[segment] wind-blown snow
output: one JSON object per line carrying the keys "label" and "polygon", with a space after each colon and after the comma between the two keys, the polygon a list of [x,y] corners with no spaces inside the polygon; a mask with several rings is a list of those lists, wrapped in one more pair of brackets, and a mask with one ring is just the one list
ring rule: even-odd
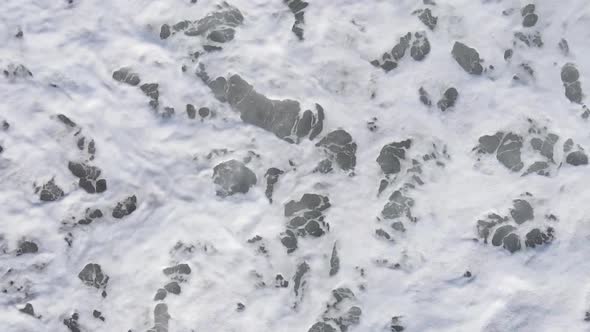
{"label": "wind-blown snow", "polygon": [[[571,137],[574,151],[590,150],[590,132],[584,100],[573,102],[566,97],[561,72],[567,62],[576,66],[582,91],[589,90],[590,3],[584,0],[533,0],[538,21],[533,27],[523,27],[521,9],[530,2],[503,0],[439,0],[433,5],[407,0],[328,1],[310,0],[305,12],[303,40],[291,31],[296,16],[282,0],[234,0],[229,3],[244,15],[232,41],[216,43],[178,32],[162,40],[161,27],[186,20],[195,21],[219,10],[217,1],[163,0],[91,1],[3,0],[0,8],[0,112],[0,162],[0,326],[2,331],[74,331],[63,322],[73,318],[80,331],[209,331],[305,331],[335,312],[339,315],[356,305],[363,312],[348,331],[394,331],[391,317],[397,317],[404,331],[590,331],[590,323],[584,319],[590,303],[588,247],[590,206],[589,165],[572,166],[562,146]],[[238,75],[270,100],[298,100],[302,112],[320,105],[326,113],[320,137],[293,144],[260,127],[243,122],[235,105],[217,99],[209,86],[195,74],[201,64],[211,79]],[[280,239],[291,218],[285,216],[284,205],[308,192],[329,197],[330,207],[320,211],[329,227],[321,237],[297,236],[298,248],[289,254]],[[513,253],[478,236],[477,222],[492,212],[509,218],[516,199],[525,199],[534,207],[534,219],[517,226],[523,248]],[[522,137],[522,171],[507,168],[494,154],[477,153],[480,136],[512,132]],[[245,194],[217,195],[214,166],[235,158],[255,174],[257,181]],[[431,46],[424,60],[413,60],[409,50],[390,72],[370,64],[392,49],[406,33],[424,32]],[[327,150],[315,144],[337,128],[347,131],[355,144],[356,167],[344,172]],[[412,139],[401,168],[379,196],[378,188],[385,175],[376,160],[385,144]],[[395,230],[381,212],[392,194],[406,183],[415,184],[406,194],[414,200],[410,217],[401,216],[405,231]],[[68,168],[70,160],[99,167],[108,187],[104,193],[88,194]],[[559,135],[547,176],[523,174],[534,161],[547,160],[531,147],[531,137],[546,137],[547,133]],[[457,41],[477,50],[485,70],[480,76],[467,73],[450,52]],[[159,83],[156,110],[140,87],[113,80],[113,71],[128,67],[145,83]],[[525,247],[525,234],[534,227],[552,227],[554,239],[534,248]],[[88,264],[98,264],[109,280],[88,285],[79,275]],[[326,314],[336,288],[349,288],[356,297]],[[61,198],[49,202],[40,200],[41,187],[52,179],[64,192]],[[266,195],[266,171],[273,166],[284,171],[275,183],[271,204]],[[170,319],[166,330],[153,321],[156,304],[166,303]],[[452,86],[459,94],[454,106],[442,112],[436,104]],[[532,35],[538,30],[544,45],[527,46],[515,37],[515,31]],[[156,292],[176,279],[182,291],[155,302]],[[428,8],[439,20],[431,31],[413,11]],[[190,119],[185,105],[210,108],[211,115]],[[411,158],[420,160],[422,186],[412,182]],[[178,263],[190,266],[190,274],[162,272]],[[293,286],[304,261],[309,267],[296,294]],[[332,248],[336,247],[340,268],[330,276]],[[37,252],[18,253],[24,240],[37,244]],[[429,108],[420,101],[418,89],[422,86],[433,101]],[[331,173],[313,171],[326,158],[332,161]],[[277,273],[290,282],[287,287],[275,287]],[[34,307],[34,316],[19,311],[28,302]],[[220,51],[204,52],[204,44],[222,46]],[[112,214],[118,203],[125,212],[120,219]],[[87,217],[95,209],[101,209],[103,218]],[[388,232],[389,240],[377,235],[378,228]],[[569,53],[557,46],[566,38]],[[61,113],[75,123],[75,127],[64,123]],[[531,76],[520,64],[527,64],[535,71]],[[507,49],[513,49],[512,59],[503,59]],[[437,160],[422,160],[433,151]],[[84,137],[84,150],[78,149],[79,138]],[[87,149],[93,139],[97,152]],[[92,316],[97,309],[105,320]]]}

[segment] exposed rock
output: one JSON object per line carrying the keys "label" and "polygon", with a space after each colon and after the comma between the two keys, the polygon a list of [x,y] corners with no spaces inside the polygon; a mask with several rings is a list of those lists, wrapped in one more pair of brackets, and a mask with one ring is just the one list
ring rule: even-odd
{"label": "exposed rock", "polygon": [[168,293],[173,293],[171,294],[179,295],[181,292],[181,288],[178,282],[174,281],[165,285],[164,288]]}
{"label": "exposed rock", "polygon": [[577,69],[574,64],[570,63],[566,63],[562,68],[561,73],[561,79],[563,83],[565,90],[565,96],[572,102],[577,103],[581,103],[583,98],[583,94],[580,81],[579,80],[580,75]]}
{"label": "exposed rock", "polygon": [[112,77],[115,80],[119,82],[128,84],[132,86],[136,86],[140,83],[140,79],[138,74],[133,72],[131,68],[127,67],[123,67],[113,72]]}
{"label": "exposed rock", "polygon": [[243,163],[234,159],[221,163],[214,167],[214,176],[213,174],[214,183],[218,186],[217,195],[223,197],[229,196],[238,193],[247,193],[251,187],[257,183],[256,175]]}
{"label": "exposed rock", "polygon": [[171,317],[168,313],[168,306],[164,303],[159,303],[155,306],[154,313],[154,327],[146,332],[169,332],[169,321]]}
{"label": "exposed rock", "polygon": [[36,253],[38,252],[38,248],[37,244],[31,241],[23,241],[19,244],[19,248],[17,250],[16,255],[19,256],[25,254],[29,254]]}
{"label": "exposed rock", "polygon": [[163,273],[166,275],[180,274],[184,274],[187,275],[191,273],[191,269],[188,264],[180,264],[163,269]]}
{"label": "exposed rock", "polygon": [[567,153],[566,162],[569,164],[575,166],[587,165],[588,163],[588,156],[582,151],[575,151],[568,154]]}
{"label": "exposed rock", "polygon": [[307,331],[310,332],[336,332],[336,329],[330,325],[324,322],[318,322],[314,324],[313,324],[309,330]]}
{"label": "exposed rock", "polygon": [[301,262],[297,267],[295,274],[293,278],[293,288],[295,296],[297,299],[295,303],[295,308],[298,302],[300,302],[303,296],[306,286],[306,282],[305,278],[306,274],[310,271],[310,266],[305,262]]}
{"label": "exposed rock", "polygon": [[538,31],[532,33],[526,34],[522,32],[519,31],[514,33],[515,43],[515,45],[518,40],[524,44],[528,47],[536,47],[541,48],[544,44],[541,35]]}
{"label": "exposed rock", "polygon": [[418,17],[430,30],[434,30],[437,24],[438,19],[437,17],[432,15],[430,8],[425,8],[427,9],[420,10]]}
{"label": "exposed rock", "polygon": [[503,247],[511,253],[513,253],[521,249],[520,238],[517,234],[512,233],[503,238]]}
{"label": "exposed rock", "polygon": [[513,207],[510,211],[511,216],[517,224],[521,224],[529,220],[534,220],[534,212],[532,207],[528,201],[522,199],[518,199],[513,201]]}
{"label": "exposed rock", "polygon": [[332,159],[344,171],[353,170],[356,165],[356,152],[357,146],[349,133],[341,129],[339,129],[329,133],[318,142],[315,146],[322,147],[328,154],[330,159]]}
{"label": "exposed rock", "polygon": [[187,117],[188,115],[189,119],[195,119],[196,115],[196,111],[195,107],[191,104],[187,104],[186,107]]}
{"label": "exposed rock", "polygon": [[64,196],[64,192],[63,191],[59,186],[55,184],[54,179],[52,179],[49,181],[40,188],[40,200],[48,202],[55,201],[59,199]]}
{"label": "exposed rock", "polygon": [[[211,80],[201,66],[197,75],[210,87],[215,97],[222,102],[227,102],[236,110],[240,112],[240,116],[243,122],[257,126],[273,133],[278,137],[292,143],[296,143],[302,138],[308,135],[311,140],[321,132],[323,126],[324,114],[323,108],[316,104],[316,116],[311,111],[307,111],[300,117],[301,108],[299,102],[290,99],[280,100],[270,99],[259,93],[248,83],[238,75],[233,75],[228,79],[221,77]],[[311,125],[308,123],[311,117]]]}
{"label": "exposed rock", "polygon": [[549,227],[544,233],[539,228],[535,228],[528,232],[526,235],[525,243],[526,247],[535,248],[536,246],[540,246],[551,242],[554,237],[553,232],[553,228]]}
{"label": "exposed rock", "polygon": [[429,54],[431,49],[430,44],[425,32],[414,32],[414,39],[411,46],[410,50],[410,54],[413,59],[417,61],[421,61]]}
{"label": "exposed rock", "polygon": [[498,227],[495,232],[492,239],[492,245],[497,246],[498,246],[502,245],[503,241],[504,238],[513,231],[517,228],[511,225],[504,225],[499,227]]}
{"label": "exposed rock", "polygon": [[320,195],[305,193],[299,201],[292,200],[285,204],[284,212],[285,216],[289,217],[301,211],[305,210],[309,210],[322,211],[330,207],[330,202],[328,197]]}
{"label": "exposed rock", "polygon": [[393,142],[384,146],[381,150],[377,160],[376,160],[380,167],[383,172],[388,175],[391,174],[396,174],[400,172],[401,168],[401,160],[405,160],[406,151],[411,147],[412,143],[413,142],[409,139],[403,141],[397,142]]}
{"label": "exposed rock", "polygon": [[167,295],[167,291],[165,289],[161,288],[157,290],[156,293],[154,297],[154,301],[161,301],[165,299]]}
{"label": "exposed rock", "polygon": [[562,38],[558,44],[558,46],[560,50],[564,56],[568,56],[570,52],[569,44],[568,43],[566,39]]}
{"label": "exposed rock", "polygon": [[296,35],[299,40],[304,40],[304,33],[303,26],[305,22],[304,16],[305,14],[304,10],[308,7],[308,2],[300,0],[283,0],[284,3],[289,7],[295,18],[295,21],[292,27],[292,32]]}
{"label": "exposed rock", "polygon": [[97,289],[105,287],[108,283],[109,277],[104,273],[103,273],[100,265],[92,263],[88,263],[78,275],[78,277],[82,282],[88,286],[97,288]]}
{"label": "exposed rock", "polygon": [[507,168],[513,171],[520,171],[524,166],[521,160],[521,149],[523,145],[522,141],[522,137],[516,134],[512,133],[507,133],[504,137],[497,151],[497,160]]}
{"label": "exposed rock", "polygon": [[75,313],[70,316],[72,317],[63,320],[63,324],[72,332],[81,332],[81,330],[78,321],[79,317],[78,313]]}
{"label": "exposed rock", "polygon": [[423,104],[427,106],[431,106],[432,104],[431,98],[430,97],[426,90],[422,87],[420,87],[419,90],[419,99]]}
{"label": "exposed rock", "polygon": [[136,210],[137,206],[137,199],[135,195],[133,195],[128,197],[122,201],[117,203],[111,215],[115,218],[120,219],[124,217],[129,215]]}
{"label": "exposed rock", "polygon": [[458,91],[453,87],[447,89],[444,93],[443,97],[437,104],[440,110],[444,112],[445,111],[450,108],[454,107],[457,99],[459,95]]}
{"label": "exposed rock", "polygon": [[24,308],[19,309],[18,308],[19,312],[24,313],[28,315],[32,316],[36,318],[36,316],[32,304],[28,303],[26,303]]}
{"label": "exposed rock", "polygon": [[278,181],[280,175],[284,174],[284,171],[281,170],[277,168],[271,167],[273,168],[269,168],[265,174],[266,182],[266,187],[265,194],[268,199],[271,204],[272,202],[272,197],[274,189],[274,186]]}
{"label": "exposed rock", "polygon": [[477,75],[481,75],[483,71],[483,68],[481,64],[482,60],[480,59],[479,54],[476,49],[470,47],[460,42],[455,42],[451,53],[453,57],[457,62],[464,70],[470,74]]}
{"label": "exposed rock", "polygon": [[400,190],[395,190],[389,198],[389,200],[384,207],[381,213],[384,218],[389,219],[396,219],[401,217],[405,215],[410,219],[414,219],[411,216],[411,209],[414,205],[414,200],[411,198],[404,195]]}
{"label": "exposed rock", "polygon": [[330,271],[328,275],[333,276],[337,274],[340,268],[340,259],[338,254],[337,245],[338,244],[334,243],[330,260]]}

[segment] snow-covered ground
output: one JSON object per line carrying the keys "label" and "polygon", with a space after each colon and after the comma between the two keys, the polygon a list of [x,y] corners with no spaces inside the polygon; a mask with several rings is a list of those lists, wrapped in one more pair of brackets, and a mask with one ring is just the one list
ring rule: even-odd
{"label": "snow-covered ground", "polygon": [[35,331],[241,331],[321,332],[394,331],[590,331],[589,180],[590,125],[583,91],[590,86],[590,2],[583,0],[365,0],[271,0],[102,0],[4,0],[0,1],[0,209],[0,330],[8,332]]}

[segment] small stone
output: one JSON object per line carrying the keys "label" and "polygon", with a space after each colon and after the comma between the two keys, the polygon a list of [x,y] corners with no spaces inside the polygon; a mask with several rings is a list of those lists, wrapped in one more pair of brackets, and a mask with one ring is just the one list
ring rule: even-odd
{"label": "small stone", "polygon": [[536,24],[538,20],[538,16],[535,14],[526,14],[528,15],[524,16],[523,21],[522,23],[524,27],[532,27]]}
{"label": "small stone", "polygon": [[107,184],[105,179],[100,179],[96,181],[96,193],[101,193],[106,191],[107,189]]}
{"label": "small stone", "polygon": [[164,289],[170,293],[177,295],[181,293],[181,288],[178,282],[174,281],[169,283],[164,286]]}
{"label": "small stone", "polygon": [[35,317],[35,313],[32,304],[28,303],[26,303],[24,308],[18,309],[20,313],[21,312],[27,314],[31,316]]}
{"label": "small stone", "polygon": [[78,275],[79,279],[85,284],[92,287],[99,288],[104,287],[107,285],[109,278],[107,275],[102,272],[101,266],[97,264],[89,263],[83,269]]}
{"label": "small stone", "polygon": [[80,179],[79,180],[79,186],[84,189],[87,193],[91,193],[91,194],[96,192],[96,190],[92,182],[86,179],[82,178]]}
{"label": "small stone", "polygon": [[457,62],[464,70],[470,74],[477,75],[481,75],[483,71],[483,68],[481,64],[482,60],[480,59],[479,54],[475,49],[468,46],[464,44],[456,41],[451,52],[453,57]]}
{"label": "small stone", "polygon": [[129,215],[136,210],[137,206],[137,199],[135,195],[133,195],[128,197],[124,200],[118,203],[117,204],[112,213],[112,216],[115,218],[120,219],[124,217]]}
{"label": "small stone", "polygon": [[191,104],[187,104],[186,107],[186,111],[189,118],[190,119],[195,119],[196,115],[196,111],[195,107]]}
{"label": "small stone", "polygon": [[242,303],[237,303],[237,306],[236,311],[239,312],[243,312],[245,309],[246,308],[244,304]]}
{"label": "small stone", "polygon": [[25,254],[30,254],[37,253],[38,251],[38,247],[36,243],[29,241],[24,241],[20,243],[20,244],[16,254],[18,256]]}
{"label": "small stone", "polygon": [[518,235],[513,233],[512,233],[503,238],[503,247],[511,253],[513,253],[521,249],[520,239]]}
{"label": "small stone", "polygon": [[238,193],[247,193],[251,187],[257,183],[256,175],[243,163],[234,159],[221,163],[214,167],[213,182],[218,186],[217,195],[223,197],[229,196]]}
{"label": "small stone", "polygon": [[165,299],[167,295],[167,291],[165,289],[161,288],[159,289],[158,289],[154,297],[154,301],[161,301]]}
{"label": "small stone", "polygon": [[534,219],[534,212],[532,207],[528,201],[520,199],[513,201],[513,207],[510,211],[510,214],[517,224],[521,224],[527,221]]}
{"label": "small stone", "polygon": [[206,107],[201,107],[200,109],[199,107],[198,113],[201,118],[204,118],[210,115],[210,109]]}
{"label": "small stone", "polygon": [[571,165],[576,166],[588,165],[588,157],[584,152],[580,151],[575,151],[569,153],[566,158],[566,162]]}
{"label": "small stone", "polygon": [[191,269],[188,264],[179,264],[174,266],[165,268],[162,272],[166,275],[179,274],[183,274],[187,275],[191,273]]}
{"label": "small stone", "polygon": [[162,25],[160,33],[160,38],[163,40],[167,38],[171,35],[170,26],[167,24],[163,24],[165,25]]}

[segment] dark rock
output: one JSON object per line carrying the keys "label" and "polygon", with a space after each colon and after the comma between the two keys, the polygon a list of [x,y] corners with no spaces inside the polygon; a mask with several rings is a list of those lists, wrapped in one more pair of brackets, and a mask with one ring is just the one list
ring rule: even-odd
{"label": "dark rock", "polygon": [[330,271],[328,275],[333,276],[337,274],[340,268],[340,259],[339,257],[336,243],[334,243],[334,244],[330,260]]}
{"label": "dark rock", "polygon": [[206,107],[201,107],[200,109],[199,107],[198,113],[201,118],[204,118],[210,115],[210,109]]}
{"label": "dark rock", "polygon": [[195,107],[191,104],[187,104],[186,106],[186,110],[187,114],[190,119],[194,119],[196,116],[196,111]]}
{"label": "dark rock", "polygon": [[113,72],[112,78],[117,81],[120,82],[128,84],[132,86],[136,86],[140,83],[140,79],[138,74],[132,72],[131,68],[127,67],[123,67]]}
{"label": "dark rock", "polygon": [[88,263],[78,275],[78,277],[82,282],[88,286],[97,288],[97,289],[105,287],[108,283],[109,277],[104,273],[103,273],[100,265],[92,263]]}
{"label": "dark rock", "polygon": [[281,242],[287,249],[287,253],[291,253],[295,251],[298,247],[297,246],[297,239],[295,235],[292,231],[288,230],[286,232],[281,235]]}
{"label": "dark rock", "polygon": [[396,174],[400,172],[401,168],[401,164],[400,160],[405,160],[405,155],[406,151],[411,147],[412,141],[409,139],[403,141],[397,142],[393,142],[384,146],[381,150],[379,155],[376,160],[382,170],[386,174]]}
{"label": "dark rock", "polygon": [[553,161],[553,153],[554,147],[558,140],[560,136],[553,134],[548,134],[544,141],[538,138],[531,139],[531,145],[533,149],[539,151],[540,153],[551,161]]}
{"label": "dark rock", "polygon": [[513,201],[513,207],[510,211],[510,214],[517,224],[521,224],[527,221],[534,219],[534,212],[532,207],[528,201],[522,199],[518,199]]}
{"label": "dark rock", "polygon": [[137,199],[135,195],[133,195],[128,197],[122,201],[117,203],[111,215],[115,218],[120,219],[124,217],[129,215],[136,210],[137,206]]}
{"label": "dark rock", "polygon": [[178,264],[174,266],[168,267],[162,270],[165,275],[179,274],[183,274],[187,275],[191,273],[191,269],[189,265],[184,263],[182,264]]}
{"label": "dark rock", "polygon": [[512,58],[513,54],[513,50],[511,49],[507,49],[504,53],[504,60],[508,61],[509,60]]}
{"label": "dark rock", "polygon": [[26,303],[24,308],[19,309],[18,308],[19,312],[27,314],[31,316],[36,317],[33,306],[29,303]]}
{"label": "dark rock", "polygon": [[392,50],[391,53],[395,61],[402,59],[406,52],[410,47],[410,43],[412,36],[412,34],[408,32],[408,33],[400,38],[398,44],[395,45]]}
{"label": "dark rock", "polygon": [[492,245],[497,246],[498,246],[502,245],[503,241],[504,238],[510,233],[516,229],[514,226],[510,225],[505,225],[498,227],[495,232],[492,239]]}
{"label": "dark rock", "polygon": [[226,29],[216,30],[212,31],[207,37],[209,40],[220,43],[224,43],[233,40],[235,35],[235,30],[232,28],[224,28]]}
{"label": "dark rock", "polygon": [[527,16],[525,15],[530,14],[534,13],[536,8],[534,4],[530,3],[532,4],[528,4],[521,9],[521,16]]}
{"label": "dark rock", "polygon": [[304,9],[308,6],[307,2],[300,0],[282,0],[289,7],[295,18],[295,22],[294,23],[291,30],[297,37],[300,41],[304,39],[304,35],[303,24],[305,23],[304,14]]}
{"label": "dark rock", "polygon": [[318,322],[314,324],[313,324],[308,331],[309,332],[336,332],[336,329],[330,325],[326,323],[322,322]]}
{"label": "dark rock", "polygon": [[356,165],[356,152],[357,146],[350,134],[343,130],[339,129],[329,133],[315,145],[323,148],[328,154],[338,165],[343,170],[353,170]]}
{"label": "dark rock", "polygon": [[401,317],[397,316],[393,316],[391,320],[390,327],[391,332],[401,332],[405,330],[405,329],[401,324],[400,319],[401,321]]}
{"label": "dark rock", "polygon": [[52,179],[43,185],[40,191],[40,200],[48,202],[55,201],[59,199],[64,196],[64,193],[62,189],[54,183],[54,179]]}
{"label": "dark rock", "polygon": [[578,81],[579,77],[579,72],[574,64],[570,63],[566,63],[562,68],[561,73],[561,79],[564,84],[574,83],[574,82]]}
{"label": "dark rock", "polygon": [[156,100],[157,101],[159,97],[159,92],[158,87],[159,89],[159,84],[157,83],[145,83],[140,86],[141,91],[147,96],[151,98],[152,100]]}
{"label": "dark rock", "polygon": [[325,174],[329,173],[333,171],[332,163],[333,162],[328,159],[323,159],[325,160],[320,161],[313,171],[314,172],[318,172],[324,174]]}
{"label": "dark rock", "polygon": [[101,175],[101,171],[98,167],[92,166],[82,163],[72,162],[68,162],[68,168],[72,173],[75,177],[81,178],[95,180]]}
{"label": "dark rock", "polygon": [[244,304],[242,303],[237,303],[237,306],[236,311],[239,312],[243,312],[246,308]]}
{"label": "dark rock", "polygon": [[422,11],[418,17],[430,30],[434,30],[435,26],[436,28],[438,18],[432,15],[431,9],[427,8],[423,10]]}
{"label": "dark rock", "polygon": [[287,288],[289,284],[290,283],[286,280],[284,278],[281,274],[277,274],[275,278],[275,287],[278,288]]}
{"label": "dark rock", "polygon": [[217,195],[223,197],[229,196],[238,193],[247,193],[251,187],[257,183],[256,175],[247,167],[241,162],[233,159],[222,163],[221,163],[214,167],[214,183],[218,186]]}
{"label": "dark rock", "polygon": [[523,33],[519,31],[514,33],[515,40],[523,43],[528,47],[532,47],[532,46],[540,48],[544,45],[542,38],[539,32],[538,31],[533,33],[527,34]]}
{"label": "dark rock", "polygon": [[171,293],[177,295],[181,293],[181,288],[177,281],[173,281],[165,285],[164,288],[168,293]]}
{"label": "dark rock", "polygon": [[499,132],[493,135],[486,135],[482,136],[479,138],[479,142],[478,151],[483,153],[487,153],[489,154],[494,153],[499,146],[502,139],[505,133]]}
{"label": "dark rock", "polygon": [[521,160],[521,149],[523,145],[522,141],[522,137],[516,134],[512,133],[507,133],[504,137],[500,145],[497,150],[497,160],[507,168],[513,171],[520,171],[524,166]]}
{"label": "dark rock", "polygon": [[475,49],[468,46],[460,42],[455,42],[451,53],[453,57],[457,62],[464,70],[470,74],[477,75],[481,75],[483,71],[483,68],[481,64],[482,60],[480,59],[479,54]]}
{"label": "dark rock", "polygon": [[211,45],[204,45],[203,47],[204,51],[211,53],[212,52],[217,52],[222,50],[222,47]]}
{"label": "dark rock", "polygon": [[100,179],[96,181],[96,192],[99,193],[105,192],[107,189],[107,184],[105,179]]}
{"label": "dark rock", "polygon": [[168,313],[168,306],[164,303],[159,303],[155,306],[154,313],[154,327],[147,332],[169,332],[169,321],[171,317]]}
{"label": "dark rock", "polygon": [[535,173],[539,175],[548,176],[549,174],[548,170],[550,165],[546,162],[541,161],[537,161],[530,165],[526,172],[522,174],[524,175],[523,176],[530,174]]}
{"label": "dark rock", "polygon": [[81,330],[78,322],[79,316],[77,313],[73,313],[71,317],[63,320],[63,324],[72,332],[81,332]]}
{"label": "dark rock", "polygon": [[38,252],[38,248],[37,244],[31,241],[24,241],[19,244],[19,248],[17,250],[16,255],[19,256],[25,254],[31,254],[36,253]]}
{"label": "dark rock", "polygon": [[513,253],[521,249],[520,239],[518,235],[513,233],[512,233],[503,238],[503,248],[504,248],[510,252]]}
{"label": "dark rock", "polygon": [[163,24],[165,25],[162,25],[160,33],[160,38],[163,40],[169,37],[171,34],[170,26],[167,24]]}
{"label": "dark rock", "polygon": [[76,127],[77,125],[71,119],[66,116],[62,114],[58,114],[58,118],[61,122],[70,127]]}
{"label": "dark rock", "polygon": [[385,231],[386,230],[381,229],[377,229],[375,232],[375,234],[379,237],[383,238],[387,240],[390,240],[391,238],[390,234]]}
{"label": "dark rock", "polygon": [[409,217],[411,214],[410,208],[414,205],[414,201],[412,198],[405,196],[399,190],[395,190],[389,198],[389,200],[384,207],[381,213],[385,219],[394,219],[399,218],[405,215]]}
{"label": "dark rock", "polygon": [[296,296],[298,296],[301,290],[305,285],[306,281],[305,283],[304,277],[306,274],[310,269],[309,265],[305,262],[301,262],[297,267],[296,272],[293,279],[294,287],[294,292]]}
{"label": "dark rock", "polygon": [[532,27],[536,24],[538,20],[538,16],[535,14],[528,14],[524,16],[523,21],[522,23],[524,27]]}
{"label": "dark rock", "polygon": [[154,301],[161,301],[165,299],[167,295],[167,291],[165,289],[161,288],[159,289],[158,289],[154,297]]}
{"label": "dark rock", "polygon": [[440,110],[444,112],[445,111],[449,108],[454,107],[455,104],[459,94],[457,90],[453,87],[451,87],[444,92],[444,96],[437,104]]}
{"label": "dark rock", "polygon": [[423,104],[427,106],[431,106],[432,104],[431,98],[430,97],[426,90],[422,87],[420,87],[419,90],[419,99]]}
{"label": "dark rock", "polygon": [[266,187],[265,194],[268,199],[271,204],[272,202],[272,195],[274,190],[274,186],[278,181],[280,175],[284,174],[284,171],[281,170],[277,168],[271,167],[273,168],[269,168],[265,174],[266,182]]}
{"label": "dark rock", "polygon": [[414,39],[411,46],[410,50],[410,54],[413,59],[417,61],[421,61],[430,53],[431,47],[428,39],[425,32],[414,32]]}
{"label": "dark rock", "polygon": [[572,102],[580,104],[582,102],[583,94],[580,81],[574,82],[569,84],[565,84],[565,96]]}
{"label": "dark rock", "polygon": [[80,179],[79,180],[79,186],[84,189],[87,193],[91,193],[91,194],[96,192],[96,190],[92,182],[86,179],[82,178]]}
{"label": "dark rock", "polygon": [[588,156],[582,151],[575,151],[569,153],[566,158],[566,162],[571,165],[576,166],[587,165],[588,163]]}
{"label": "dark rock", "polygon": [[302,196],[299,202],[292,200],[285,204],[284,212],[285,216],[289,217],[300,211],[305,210],[313,210],[322,211],[330,207],[330,202],[328,197],[320,195],[307,193]]}
{"label": "dark rock", "polygon": [[525,243],[526,247],[535,248],[536,246],[540,246],[551,242],[554,238],[553,233],[553,228],[548,228],[546,232],[543,232],[537,228],[534,228],[526,234]]}
{"label": "dark rock", "polygon": [[565,56],[569,55],[570,49],[569,50],[569,45],[566,39],[562,38],[558,44],[558,46],[563,55]]}
{"label": "dark rock", "polygon": [[404,224],[400,221],[398,221],[393,223],[392,222],[391,226],[393,229],[399,232],[405,232],[406,230]]}

